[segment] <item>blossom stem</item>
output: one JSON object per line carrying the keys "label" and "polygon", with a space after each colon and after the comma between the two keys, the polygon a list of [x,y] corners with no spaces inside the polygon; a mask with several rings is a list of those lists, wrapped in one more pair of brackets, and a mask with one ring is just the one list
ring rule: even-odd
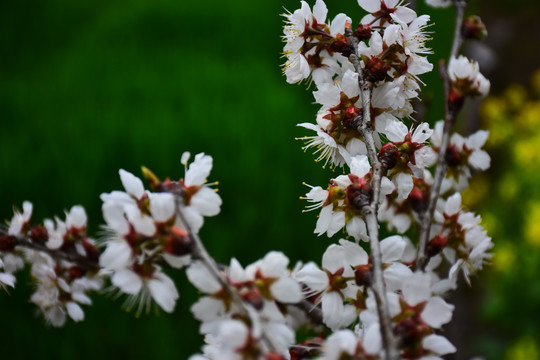
{"label": "blossom stem", "polygon": [[[181,196],[176,195],[176,213],[180,219],[191,240],[194,244],[194,248],[192,254],[195,258],[199,259],[206,267],[210,273],[220,284],[227,293],[237,308],[242,318],[246,319],[250,319],[250,315],[248,310],[245,305],[243,300],[235,289],[228,281],[216,262],[206,249],[198,234],[194,233],[191,229],[183,213],[180,204],[184,201]],[[278,353],[277,349],[267,335],[263,332],[261,336],[261,341],[265,343],[268,351]]]}
{"label": "blossom stem", "polygon": [[373,83],[364,79],[363,70],[357,55],[358,47],[358,40],[353,34],[351,29],[346,29],[346,36],[353,45],[356,51],[348,57],[358,74],[358,82],[362,96],[363,114],[359,129],[364,139],[368,152],[368,156],[372,166],[373,171],[371,180],[372,196],[370,203],[362,207],[362,214],[366,223],[369,237],[371,254],[370,254],[373,267],[372,289],[375,295],[381,330],[381,334],[385,353],[385,359],[389,360],[398,359],[397,339],[394,336],[383,276],[382,257],[379,241],[378,223],[377,219],[378,203],[380,195],[381,182],[383,175],[386,170],[383,164],[379,161],[375,143],[371,117],[371,98]]}
{"label": "blossom stem", "polygon": [[[441,185],[447,170],[446,154],[450,138],[451,130],[457,118],[459,109],[450,105],[449,101],[449,97],[451,85],[451,80],[448,74],[447,66],[443,61],[439,65],[439,72],[444,86],[445,108],[444,124],[434,180],[430,193],[428,206],[421,218],[421,227],[417,252],[417,258],[415,268],[423,270],[427,264],[428,258],[426,251],[429,238],[431,225],[433,218],[437,201],[439,197]],[[454,4],[456,9],[456,19],[454,37],[451,50],[450,59],[456,56],[463,41],[461,31],[465,10],[467,4],[467,0],[454,0]]]}

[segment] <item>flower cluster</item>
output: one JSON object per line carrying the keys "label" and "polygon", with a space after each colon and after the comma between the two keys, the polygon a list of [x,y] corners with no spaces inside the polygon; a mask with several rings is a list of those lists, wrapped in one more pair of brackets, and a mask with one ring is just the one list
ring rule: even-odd
{"label": "flower cluster", "polygon": [[[285,64],[285,73],[288,79],[293,78],[297,83],[311,75],[317,87],[313,93],[316,101],[322,106],[317,115],[317,124],[303,123],[298,125],[316,132],[316,135],[303,137],[307,144],[306,149],[314,147],[320,161],[335,166],[343,166],[350,162],[351,157],[368,153],[359,130],[364,111],[360,94],[361,90],[358,86],[359,76],[368,80],[374,85],[369,110],[372,116],[371,125],[380,135],[390,136],[399,119],[410,116],[413,110],[411,100],[417,97],[420,88],[418,76],[432,70],[432,66],[424,55],[432,52],[425,46],[429,36],[427,31],[429,15],[417,17],[415,12],[394,1],[367,1],[359,0],[360,7],[369,12],[353,32],[350,18],[345,19],[340,13],[330,26],[320,27],[317,36],[325,38],[325,43],[331,44],[332,51],[326,50],[317,52],[317,61],[309,66],[305,66],[301,75],[291,67]],[[293,21],[300,13],[309,15],[309,7],[302,1],[302,8],[293,14],[285,15],[290,23],[285,29],[287,35],[293,31],[297,36],[286,36],[285,54],[290,58],[290,48],[297,48],[298,38],[302,39],[303,48],[307,46],[312,51],[322,45],[313,39],[312,31],[297,25],[306,23]],[[310,54],[296,51],[295,56],[308,64],[314,58]],[[326,6],[323,1],[318,0],[313,10],[326,14]],[[343,26],[333,26],[338,20]],[[325,18],[320,16],[317,25]]]}
{"label": "flower cluster", "polygon": [[142,181],[132,174],[124,170],[118,171],[125,190],[102,194],[103,204],[102,208],[108,235],[105,240],[106,248],[100,259],[100,266],[110,275],[113,285],[121,292],[130,295],[125,305],[129,308],[137,306],[137,311],[149,310],[152,298],[165,312],[172,312],[179,296],[173,281],[161,270],[164,264],[174,268],[180,268],[189,264],[194,245],[192,234],[198,232],[203,222],[203,216],[211,216],[219,213],[221,202],[219,195],[205,183],[212,167],[212,158],[202,153],[197,155],[194,162],[187,166],[190,154],[186,153],[182,156],[182,161],[187,167],[185,177],[176,182],[168,179],[161,182],[146,168],[145,173],[149,179],[152,187],[161,192],[152,192],[145,190]]}
{"label": "flower cluster", "polygon": [[[264,356],[275,356],[270,358],[282,359],[296,339],[292,324],[302,322],[293,310],[288,311],[286,305],[299,303],[303,299],[300,284],[291,277],[291,272],[287,268],[289,260],[283,253],[274,251],[269,253],[263,258],[243,268],[236,259],[232,259],[224,275],[227,283],[226,288],[217,280],[204,263],[195,261],[187,270],[188,278],[205,296],[192,306],[191,310],[196,318],[202,322],[200,330],[204,335],[207,344],[204,348],[204,356],[196,356],[192,358],[215,359],[225,358],[229,359],[264,358]],[[235,303],[234,293],[242,300]]]}
{"label": "flower cluster", "polygon": [[[100,290],[103,282],[97,263],[99,252],[91,238],[87,237],[86,231],[87,225],[87,216],[82,206],[74,206],[66,215],[65,222],[58,218],[54,220],[46,219],[43,225],[31,225],[31,219],[33,207],[30,202],[24,202],[22,213],[16,211],[9,225],[7,233],[0,236],[2,262],[5,271],[0,278],[4,285],[14,286],[14,278],[12,274],[16,271],[23,268],[25,260],[31,266],[30,270],[34,280],[36,289],[32,295],[30,301],[37,305],[47,321],[54,326],[62,326],[68,316],[75,321],[80,321],[84,319],[84,313],[80,305],[90,305],[91,301],[86,292]],[[55,258],[52,254],[59,254]]]}

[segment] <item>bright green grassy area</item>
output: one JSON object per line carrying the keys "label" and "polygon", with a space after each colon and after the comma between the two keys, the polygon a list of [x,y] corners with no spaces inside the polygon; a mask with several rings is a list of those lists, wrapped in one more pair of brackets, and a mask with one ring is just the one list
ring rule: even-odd
{"label": "bright green grassy area", "polygon": [[[217,180],[224,203],[220,216],[209,219],[201,234],[211,252],[222,263],[235,256],[245,265],[274,249],[283,250],[292,260],[319,260],[330,240],[312,234],[316,220],[315,213],[301,214],[304,203],[297,198],[308,190],[301,182],[325,186],[332,175],[300,150],[302,144],[293,138],[308,134],[295,124],[313,121],[317,108],[305,85],[288,86],[280,71],[281,33],[283,7],[293,10],[299,5],[297,1],[214,1],[202,5],[184,0],[124,1],[53,0],[44,1],[7,2],[0,12],[0,115],[1,219],[10,219],[12,205],[20,206],[25,199],[34,202],[34,221],[59,215],[76,203],[85,206],[89,215],[90,233],[98,234],[101,220],[99,194],[121,188],[117,170],[121,167],[138,175],[141,164],[150,168],[160,177],[180,178],[184,172],[179,160],[183,151],[211,153],[215,165],[210,180]],[[174,277],[181,294],[175,313],[136,317],[120,310],[123,299],[93,295],[95,305],[85,308],[86,320],[80,324],[68,323],[62,330],[47,327],[28,301],[31,293],[31,278],[20,274],[16,288],[0,295],[2,321],[0,336],[3,340],[3,358],[62,359],[112,359],[120,356],[132,359],[184,359],[199,350],[202,340],[188,309],[197,295],[181,272]],[[449,37],[443,30],[452,24],[453,13],[440,10],[434,12],[439,17],[433,27],[443,44]],[[342,10],[358,21],[361,15],[354,0],[341,10],[329,2],[331,16]],[[426,78],[426,98],[439,98],[436,73]],[[430,122],[440,117],[440,102],[429,115]]]}

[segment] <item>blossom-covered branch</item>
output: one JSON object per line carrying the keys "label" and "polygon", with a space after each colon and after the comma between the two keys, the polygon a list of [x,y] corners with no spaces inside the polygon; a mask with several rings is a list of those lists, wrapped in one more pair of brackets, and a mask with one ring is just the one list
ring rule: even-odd
{"label": "blossom-covered branch", "polygon": [[[104,234],[96,241],[87,235],[87,216],[82,206],[73,206],[62,221],[59,217],[39,224],[32,221],[32,203],[25,202],[0,233],[0,286],[15,287],[16,273],[28,263],[36,289],[31,298],[52,326],[62,326],[69,318],[79,322],[85,317],[81,305],[91,305],[90,294],[110,284],[104,291],[118,297],[126,295],[124,306],[140,314],[153,308],[173,312],[180,295],[168,272],[183,269],[201,297],[190,307],[194,317],[201,322],[199,332],[205,336],[201,354],[191,356],[191,360],[226,359],[324,359],[438,359],[457,350],[440,330],[452,317],[454,308],[444,297],[457,287],[459,273],[467,280],[490,259],[491,239],[481,225],[481,217],[462,208],[461,192],[467,187],[472,171],[488,169],[491,157],[482,149],[489,133],[480,130],[466,138],[450,131],[466,98],[487,95],[490,83],[480,74],[477,63],[456,54],[464,37],[485,33],[477,19],[463,22],[466,0],[455,0],[457,26],[450,60],[440,66],[446,105],[444,120],[431,125],[416,121],[412,101],[420,96],[420,76],[434,68],[427,58],[430,20],[397,0],[357,0],[365,16],[356,22],[343,13],[327,20],[328,10],[323,0],[317,0],[313,7],[301,0],[299,9],[284,14],[285,64],[283,70],[289,84],[307,81],[320,108],[314,121],[298,124],[312,133],[300,138],[322,164],[344,171],[323,186],[308,185],[306,211],[318,211],[314,234],[340,237],[329,244],[318,263],[307,259],[290,267],[288,257],[280,251],[269,251],[264,257],[244,267],[234,256],[226,266],[217,264],[198,235],[206,217],[219,215],[222,199],[208,179],[213,165],[213,157],[200,152],[191,163],[187,152],[180,158],[185,170],[183,179],[160,179],[147,168],[142,168],[149,190],[140,178],[122,169],[118,172],[124,190],[101,194]],[[426,0],[432,6],[449,7],[451,0]],[[381,226],[385,226],[390,235],[381,239]]]}

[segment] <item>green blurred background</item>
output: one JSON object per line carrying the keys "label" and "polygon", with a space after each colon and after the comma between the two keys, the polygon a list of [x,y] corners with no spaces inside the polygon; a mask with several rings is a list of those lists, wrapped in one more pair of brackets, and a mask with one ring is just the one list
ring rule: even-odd
{"label": "green blurred background", "polygon": [[[224,203],[220,216],[208,220],[200,233],[212,254],[224,264],[233,256],[246,265],[274,249],[283,250],[292,260],[319,260],[329,240],[314,236],[315,213],[301,214],[304,203],[297,198],[307,191],[301,182],[324,186],[332,173],[314,162],[312,156],[303,153],[294,137],[307,134],[295,124],[313,121],[317,108],[305,86],[288,86],[280,71],[282,19],[278,14],[298,8],[298,1],[210,1],[201,5],[183,0],[33,1],[4,2],[0,7],[0,112],[1,219],[10,219],[13,205],[20,206],[25,199],[34,202],[34,220],[39,221],[80,204],[87,208],[91,233],[98,234],[101,221],[99,194],[120,188],[119,167],[140,175],[139,168],[144,164],[161,177],[180,178],[184,172],[179,160],[183,151],[205,152],[214,156],[214,168],[210,180],[217,180]],[[475,184],[480,191],[468,201],[488,213],[486,222],[497,245],[507,253],[496,257],[514,260],[503,264],[495,260],[495,266],[473,282],[480,290],[465,290],[461,298],[481,299],[462,316],[457,316],[456,330],[447,330],[460,350],[458,359],[483,354],[490,359],[514,358],[533,359],[539,357],[540,297],[538,241],[523,241],[529,222],[536,224],[540,219],[527,220],[523,200],[539,199],[538,182],[511,168],[510,153],[501,144],[513,147],[511,135],[494,145],[494,167]],[[173,314],[144,315],[139,318],[120,310],[122,300],[93,295],[94,305],[85,308],[86,320],[78,325],[70,322],[62,329],[48,328],[28,300],[32,290],[30,277],[20,274],[16,288],[0,294],[2,357],[17,359],[115,359],[121,356],[132,359],[184,359],[199,350],[202,340],[188,309],[197,296],[181,272],[173,275],[182,295]],[[470,4],[484,18],[492,35],[478,56],[487,60],[485,69],[495,94],[502,94],[510,83],[528,84],[529,74],[540,65],[535,49],[525,40],[516,41],[526,30],[529,39],[538,37],[538,25],[534,25],[535,1],[500,1]],[[432,62],[447,56],[453,21],[453,10],[429,10],[435,20]],[[425,77],[424,103],[432,106],[424,118],[432,123],[441,117],[440,87],[436,73]],[[493,114],[507,114],[499,123],[511,128],[512,136],[520,131],[512,121],[520,106],[498,111],[484,110],[484,127],[491,127]],[[354,0],[345,3],[328,1],[331,16],[344,11],[357,22],[362,15]],[[489,192],[504,188],[500,179],[509,179],[517,190],[503,201]],[[479,126],[480,120],[474,115],[460,125],[468,132]],[[477,331],[464,338],[459,330],[473,320]],[[504,102],[507,94],[493,100],[497,104]],[[539,168],[534,157],[528,168]],[[469,109],[474,112],[479,106],[470,102]],[[428,11],[419,3],[419,13]],[[527,253],[527,263],[520,260]]]}

